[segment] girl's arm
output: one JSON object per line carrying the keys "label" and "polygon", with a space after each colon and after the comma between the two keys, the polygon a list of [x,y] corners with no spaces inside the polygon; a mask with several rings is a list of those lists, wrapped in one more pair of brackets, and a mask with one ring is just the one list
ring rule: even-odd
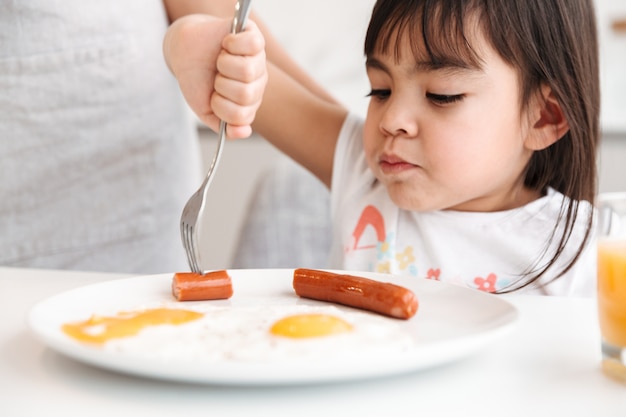
{"label": "girl's arm", "polygon": [[330,188],[334,152],[337,139],[343,123],[347,115],[347,111],[340,105],[323,99],[289,76],[284,71],[268,62],[268,71],[269,79],[260,108],[257,112],[253,126],[254,130],[269,141],[275,146],[311,172]]}

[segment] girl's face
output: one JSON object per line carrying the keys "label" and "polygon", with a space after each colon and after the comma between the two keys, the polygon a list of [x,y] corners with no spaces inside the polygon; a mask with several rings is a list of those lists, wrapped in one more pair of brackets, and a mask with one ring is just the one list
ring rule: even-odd
{"label": "girl's face", "polygon": [[389,54],[378,54],[368,58],[367,71],[372,90],[364,132],[364,146],[368,164],[375,175],[386,187],[391,198],[400,208],[419,211],[451,209],[465,211],[498,211],[518,207],[540,196],[523,186],[523,171],[533,152],[524,145],[533,128],[520,109],[519,85],[516,71],[502,60],[492,47],[479,35],[472,45],[483,60],[482,68],[462,68],[452,65],[434,68],[429,62],[418,63],[405,36],[400,36],[400,56],[394,56],[394,47]]}

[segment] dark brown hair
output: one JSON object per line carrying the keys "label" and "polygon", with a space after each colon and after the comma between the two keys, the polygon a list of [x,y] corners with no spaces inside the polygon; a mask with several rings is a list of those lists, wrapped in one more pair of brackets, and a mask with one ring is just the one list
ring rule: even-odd
{"label": "dark brown hair", "polygon": [[[399,38],[409,35],[416,60],[428,59],[434,67],[453,64],[458,66],[481,67],[481,59],[469,41],[476,22],[486,39],[505,62],[518,70],[521,92],[521,110],[525,109],[533,96],[537,94],[543,85],[548,85],[559,103],[569,126],[568,132],[558,141],[546,149],[534,152],[524,173],[524,185],[544,193],[549,186],[570,198],[565,200],[548,244],[558,238],[557,250],[550,261],[542,265],[539,260],[524,273],[525,278],[502,292],[507,292],[522,288],[535,281],[554,265],[566,246],[579,213],[579,201],[594,203],[597,185],[596,155],[599,138],[599,113],[600,101],[598,44],[593,0],[380,0],[375,4],[365,40],[365,56],[370,57],[376,53],[399,52]],[[554,275],[557,279],[572,267],[589,241],[592,228],[592,212],[587,210],[587,232],[576,253],[563,269]],[[560,224],[564,225],[560,236],[555,235]]]}

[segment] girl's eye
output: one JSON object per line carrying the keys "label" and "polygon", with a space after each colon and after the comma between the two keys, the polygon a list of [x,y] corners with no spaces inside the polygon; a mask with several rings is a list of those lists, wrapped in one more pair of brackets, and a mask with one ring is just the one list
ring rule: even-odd
{"label": "girl's eye", "polygon": [[426,95],[427,98],[436,104],[440,105],[444,105],[454,103],[460,101],[464,98],[464,94],[451,95],[447,95],[428,93]]}
{"label": "girl's eye", "polygon": [[388,98],[391,94],[391,90],[387,89],[372,89],[367,95],[367,97],[373,97],[378,99],[381,100]]}

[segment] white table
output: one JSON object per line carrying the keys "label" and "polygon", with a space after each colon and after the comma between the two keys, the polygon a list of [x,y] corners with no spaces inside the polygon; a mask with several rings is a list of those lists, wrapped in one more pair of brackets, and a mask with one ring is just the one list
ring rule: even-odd
{"label": "white table", "polygon": [[520,312],[520,319],[513,331],[475,355],[455,363],[421,372],[381,379],[335,384],[283,387],[229,387],[183,384],[136,378],[87,366],[51,351],[29,334],[25,318],[28,311],[38,301],[67,289],[125,276],[111,274],[0,268],[0,416],[185,416],[296,416],[469,416],[626,416],[626,386],[607,378],[600,370],[599,334],[594,300],[551,297],[507,296]]}

